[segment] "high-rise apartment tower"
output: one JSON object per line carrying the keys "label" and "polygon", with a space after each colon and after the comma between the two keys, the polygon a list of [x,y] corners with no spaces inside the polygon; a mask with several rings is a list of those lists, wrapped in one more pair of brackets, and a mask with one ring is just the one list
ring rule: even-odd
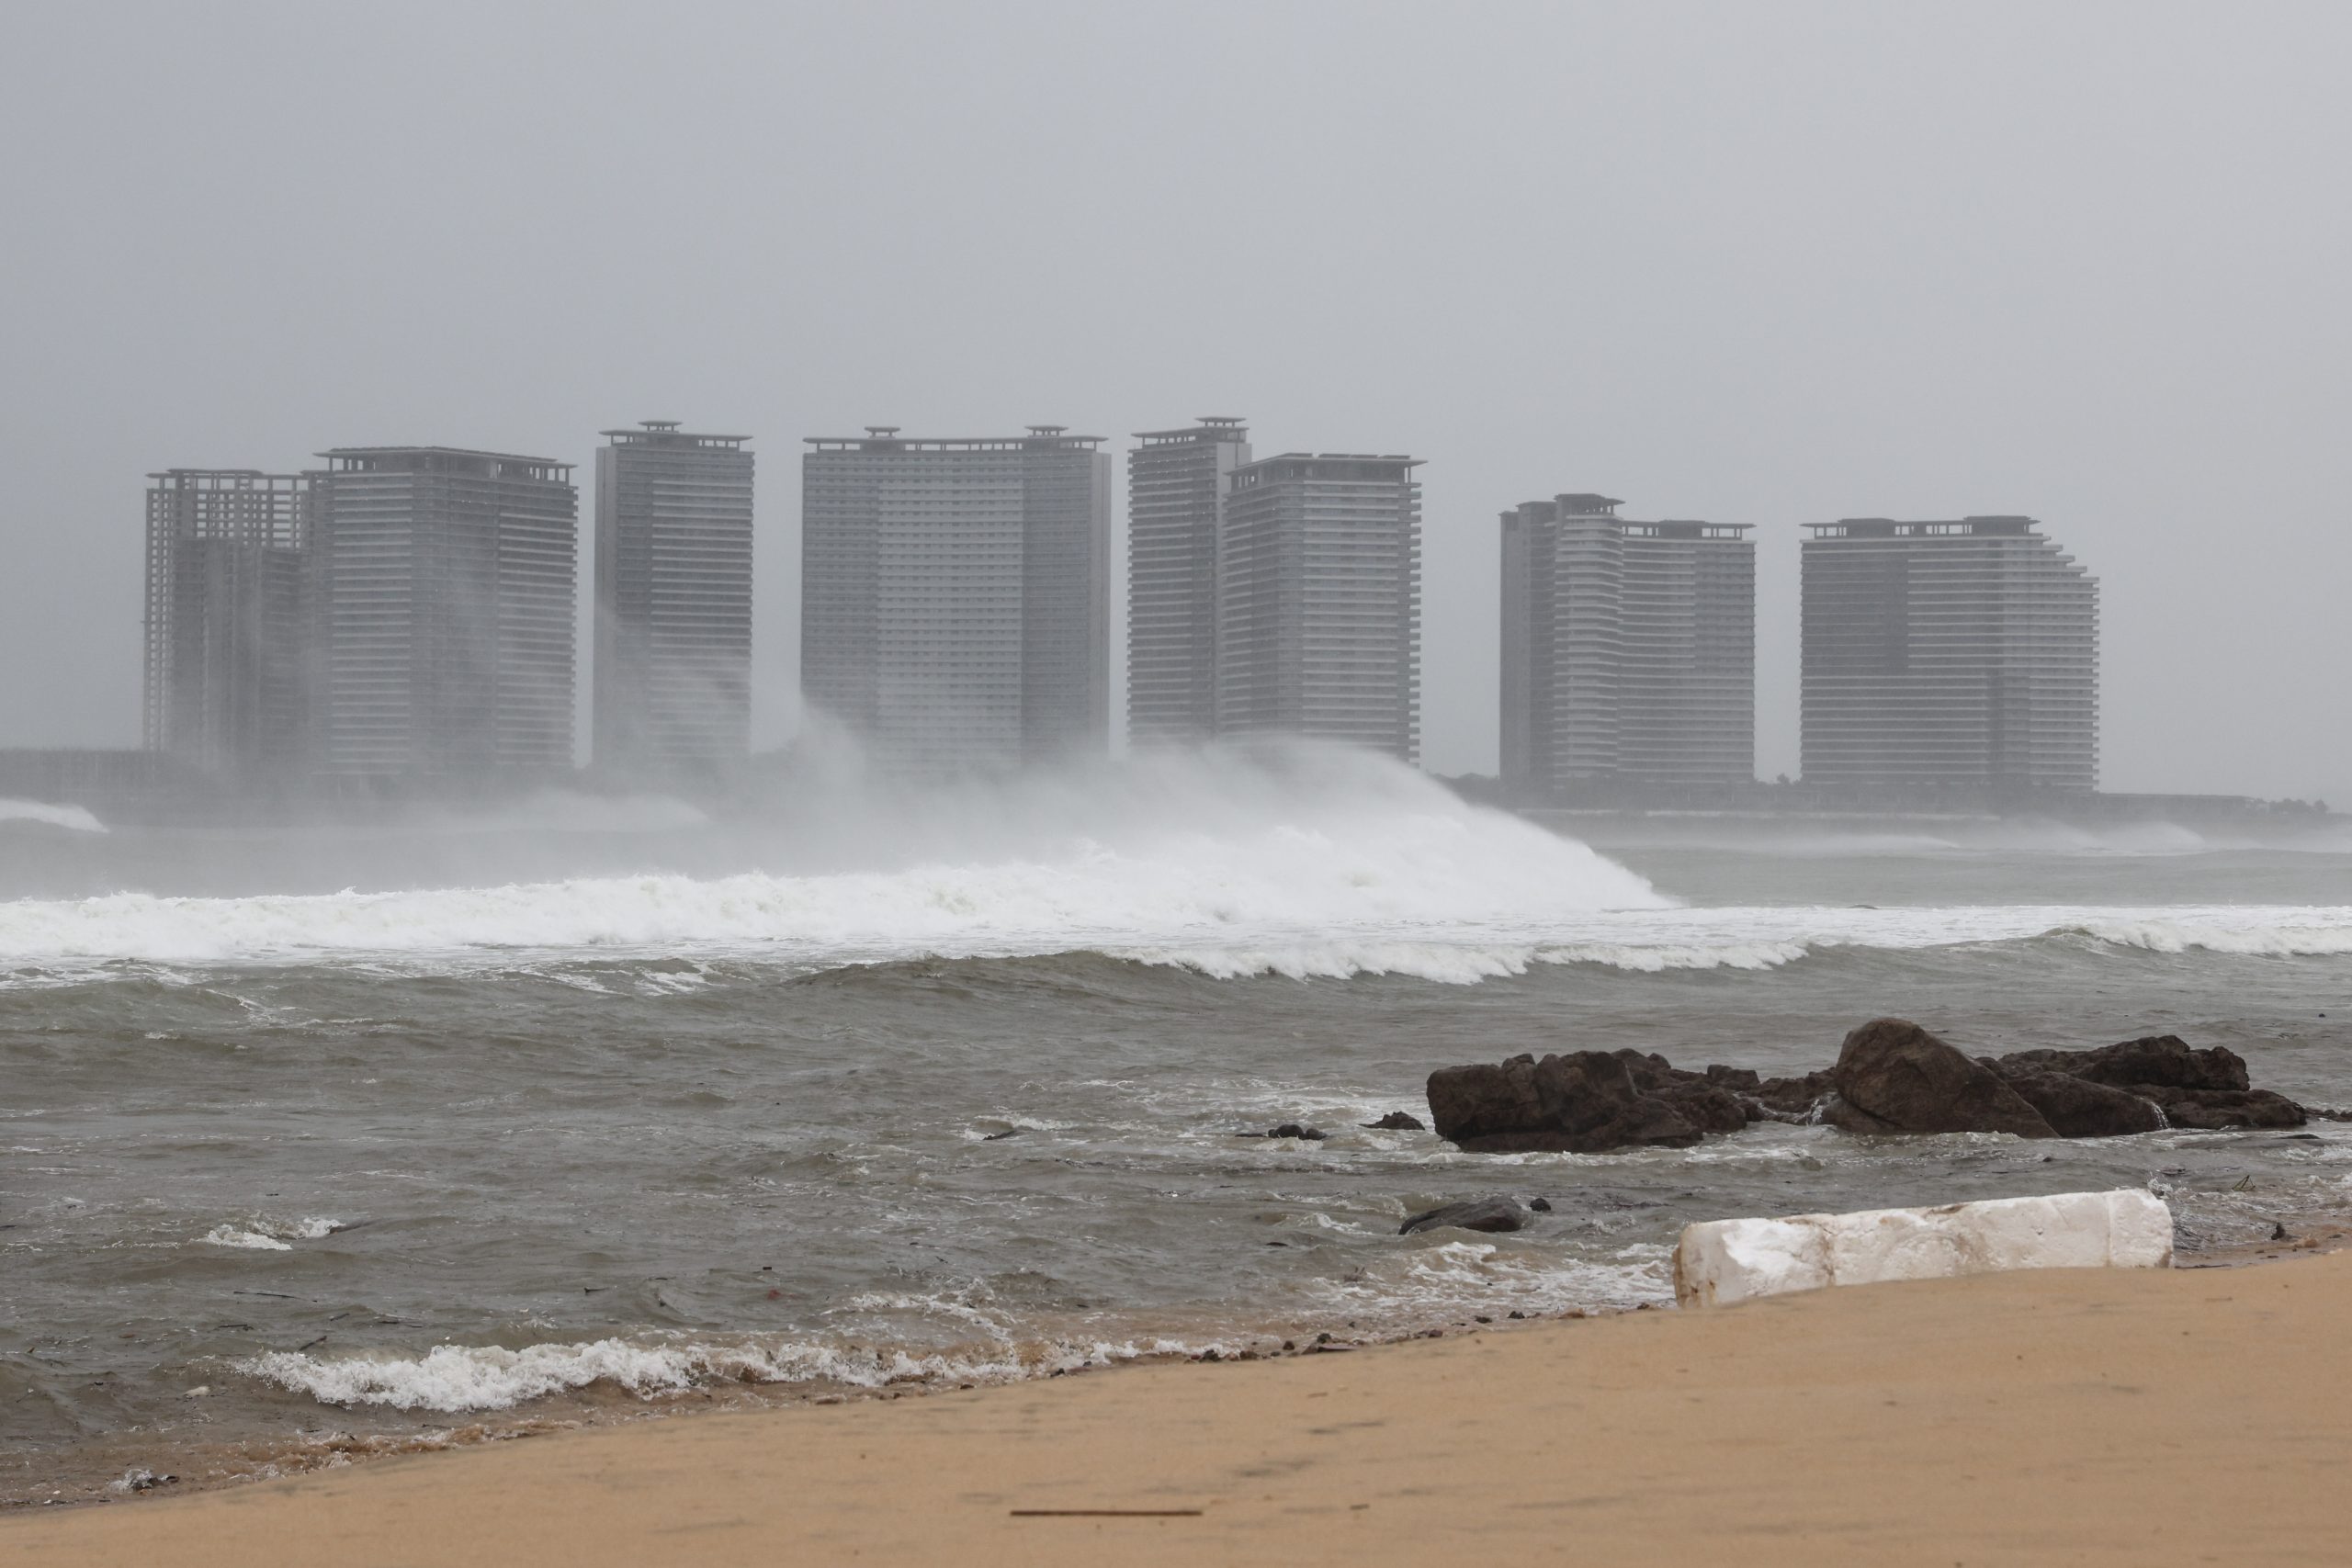
{"label": "high-rise apartment tower", "polygon": [[312,474],[313,613],[318,618],[319,767],[329,779],[354,785],[469,784],[568,769],[572,764],[578,502],[570,466],[537,457],[426,446],[342,448],[322,453],[328,468]]}
{"label": "high-rise apartment tower", "polygon": [[281,774],[299,765],[304,721],[304,538],[309,482],[303,476],[233,470],[176,468],[151,475],[147,494],[144,743],[212,775]]}
{"label": "high-rise apartment tower", "polygon": [[1023,437],[917,440],[881,425],[856,438],[811,438],[804,458],[802,670],[804,696],[859,736],[871,761],[883,770],[932,775],[1011,767],[1106,749],[1109,730],[1110,457],[1098,450],[1102,437],[1069,434],[1060,425],[1032,425]]}
{"label": "high-rise apartment tower", "polygon": [[1501,632],[1501,774],[1507,795],[1521,801],[1556,799],[1582,784],[1684,787],[1748,782],[1754,777],[1754,548],[1745,525],[1688,521],[1639,522],[1618,517],[1615,498],[1577,492],[1525,504],[1502,513]]}
{"label": "high-rise apartment tower", "polygon": [[1290,453],[1233,469],[1219,525],[1216,566],[1216,729],[1223,734],[1275,733],[1356,743],[1415,762],[1419,743],[1419,489],[1409,457]]}
{"label": "high-rise apartment tower", "polygon": [[752,615],[753,455],[743,447],[748,436],[686,434],[673,422],[647,421],[635,430],[611,430],[596,455],[594,755],[600,769],[669,779],[708,777],[748,754]]}
{"label": "high-rise apartment tower", "polygon": [[1223,501],[1232,472],[1251,460],[1247,428],[1238,418],[1204,417],[1191,428],[1141,433],[1129,455],[1127,732],[1135,744],[1197,742],[1216,732],[1216,589],[1217,535]]}
{"label": "high-rise apartment tower", "polygon": [[2098,581],[2023,516],[1982,516],[1945,522],[1853,519],[1816,525],[1803,547],[1803,772],[1807,783],[2089,791],[2098,778]]}

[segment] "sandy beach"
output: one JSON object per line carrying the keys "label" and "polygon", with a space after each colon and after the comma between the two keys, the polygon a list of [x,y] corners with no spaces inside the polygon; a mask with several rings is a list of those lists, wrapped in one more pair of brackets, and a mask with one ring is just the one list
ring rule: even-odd
{"label": "sandy beach", "polygon": [[2352,1490],[2352,1253],[2245,1268],[2032,1273],[1836,1290],[1722,1309],[1533,1324],[1344,1353],[1215,1365],[1166,1365],[916,1398],[635,1424],[213,1492],[0,1518],[0,1558],[28,1564],[271,1568],[277,1564],[1007,1563],[1544,1561],[1878,1564],[2342,1562]]}

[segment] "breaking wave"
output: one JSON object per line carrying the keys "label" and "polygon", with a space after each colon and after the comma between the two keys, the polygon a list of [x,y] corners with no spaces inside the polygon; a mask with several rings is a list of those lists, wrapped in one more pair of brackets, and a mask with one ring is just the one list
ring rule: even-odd
{"label": "breaking wave", "polygon": [[943,1382],[997,1382],[1219,1348],[1169,1340],[985,1346],[965,1353],[854,1348],[796,1340],[745,1339],[646,1344],[614,1337],[583,1343],[545,1343],[522,1348],[438,1346],[418,1357],[314,1358],[300,1352],[268,1352],[232,1363],[233,1369],[329,1404],[458,1413],[509,1409],[527,1401],[603,1383],[645,1398],[717,1382],[822,1383],[862,1389]]}
{"label": "breaking wave", "polygon": [[[705,875],[676,869],[482,886],[204,897],[136,892],[0,903],[0,987],[56,984],[62,974],[136,975],[143,965],[359,964],[440,973],[553,967],[556,977],[601,986],[565,968],[584,960],[682,959],[687,967],[742,960],[808,972],[912,960],[981,960],[1091,953],[1221,977],[1395,975],[1462,984],[1521,974],[1537,964],[1587,964],[1631,972],[1774,968],[1838,949],[1899,950],[2038,941],[2151,952],[2291,956],[2352,953],[2352,908],[2267,906],[2121,908],[2028,906],[1686,908],[1584,844],[1510,814],[1474,806],[1397,762],[1360,753],[1305,747],[1259,755],[1190,753],[912,798],[843,799],[706,844]],[[576,804],[541,799],[518,817],[564,828]],[[666,820],[667,805],[637,801],[605,806]],[[484,878],[498,863],[498,834],[480,834]],[[666,989],[698,987],[700,976],[680,976]]]}
{"label": "breaking wave", "polygon": [[243,1249],[277,1251],[290,1250],[293,1240],[316,1240],[330,1235],[340,1227],[337,1221],[322,1217],[307,1217],[293,1221],[252,1220],[242,1224],[225,1223],[215,1226],[199,1239],[209,1245]]}
{"label": "breaking wave", "polygon": [[0,823],[15,821],[35,823],[74,831],[100,834],[108,832],[104,823],[86,808],[74,805],[59,805],[22,800],[0,798]]}
{"label": "breaking wave", "polygon": [[[1836,953],[2018,947],[2288,958],[2352,955],[2352,907],[2220,907],[2136,908],[2017,906],[1865,908],[1666,907],[1631,876],[1592,856],[1601,877],[1653,907],[1577,908],[1573,895],[1503,896],[1480,909],[1442,874],[1291,875],[1203,865],[1147,867],[1107,853],[1066,866],[966,867],[835,877],[638,878],[424,893],[191,900],[122,896],[74,904],[0,904],[0,961],[26,965],[0,987],[61,984],[71,972],[192,983],[206,964],[359,962],[413,972],[462,974],[522,967],[589,987],[685,993],[723,978],[731,960],[808,972],[910,961],[1020,959],[1080,954],[1189,970],[1213,978],[1402,976],[1458,985],[1521,975],[1538,965],[1589,965],[1629,973],[1769,969]],[[597,966],[631,958],[660,961],[658,976]]]}
{"label": "breaking wave", "polygon": [[752,953],[823,964],[906,956],[999,956],[1152,948],[1209,953],[1238,946],[1276,951],[1342,932],[1342,945],[1461,937],[1500,928],[1523,942],[1565,919],[1605,910],[1669,907],[1644,879],[1582,845],[1501,814],[1449,803],[1326,808],[1291,819],[1071,840],[1045,855],[825,874],[641,875],[424,891],[198,898],[126,893],[77,900],[0,903],[0,963],[79,960],[211,963],[555,952]]}
{"label": "breaking wave", "polygon": [[2081,933],[2112,944],[2172,954],[2195,950],[2231,954],[2284,957],[2352,954],[2352,909],[2339,908],[2299,910],[2249,911],[2276,917],[2241,923],[2208,910],[2186,915],[2149,912],[2093,920],[2080,928]]}

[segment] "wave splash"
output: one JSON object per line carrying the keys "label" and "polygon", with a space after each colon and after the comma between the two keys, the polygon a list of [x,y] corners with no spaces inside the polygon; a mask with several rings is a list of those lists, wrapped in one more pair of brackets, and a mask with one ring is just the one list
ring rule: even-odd
{"label": "wave splash", "polygon": [[[2352,907],[1683,908],[1623,865],[1520,818],[1471,805],[1402,765],[1358,753],[1306,749],[1272,755],[1182,754],[924,797],[821,801],[795,818],[726,829],[713,875],[671,870],[459,887],[198,898],[125,893],[76,900],[0,901],[0,987],[23,988],[96,976],[187,979],[157,967],[338,963],[460,975],[523,967],[588,987],[680,992],[707,984],[711,965],[741,959],[805,972],[912,960],[979,960],[1089,953],[1225,977],[1393,975],[1460,984],[1520,975],[1537,965],[1588,964],[1630,972],[1770,969],[1845,949],[1898,950],[2031,942],[2084,951],[2280,956],[2352,955]],[[661,958],[667,973],[582,974],[582,964]],[[491,864],[502,836],[476,834]]]}
{"label": "wave splash", "polygon": [[750,953],[823,964],[910,956],[983,957],[1068,952],[1282,946],[1334,932],[1395,942],[1498,930],[1536,933],[1566,918],[1609,909],[1669,908],[1645,880],[1582,845],[1506,814],[1471,805],[1394,763],[1356,757],[1315,771],[1229,770],[1182,793],[1148,773],[1128,800],[1074,802],[1059,832],[1035,825],[913,864],[805,873],[754,868],[714,878],[666,874],[448,889],[202,898],[125,893],[78,900],[0,903],[0,964],[76,960],[217,963],[554,952]]}
{"label": "wave splash", "polygon": [[232,1363],[234,1370],[332,1405],[370,1405],[449,1414],[509,1409],[537,1398],[606,1384],[645,1398],[717,1382],[831,1384],[863,1389],[938,1382],[1004,1382],[1153,1358],[1238,1348],[1166,1339],[993,1346],[967,1354],[854,1349],[797,1340],[765,1342],[754,1339],[648,1345],[616,1337],[582,1343],[543,1343],[520,1348],[438,1346],[420,1356],[321,1359],[298,1352],[268,1352]]}
{"label": "wave splash", "polygon": [[104,823],[85,807],[76,805],[0,798],[0,822],[27,822],[84,833],[104,834],[108,831]]}

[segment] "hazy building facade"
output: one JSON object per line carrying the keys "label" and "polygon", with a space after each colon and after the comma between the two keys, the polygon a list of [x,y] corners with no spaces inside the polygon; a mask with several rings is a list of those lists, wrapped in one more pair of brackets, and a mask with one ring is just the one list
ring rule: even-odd
{"label": "hazy building facade", "polygon": [[1554,799],[1585,783],[1683,788],[1744,783],[1754,779],[1754,547],[1745,525],[1622,519],[1615,498],[1577,492],[1515,507],[1501,517],[1501,778],[1510,798]]}
{"label": "hazy building facade", "polygon": [[151,475],[147,492],[143,743],[205,774],[228,778],[298,768],[305,735],[305,544],[310,482],[301,475],[271,475],[255,470],[176,468]]}
{"label": "hazy building facade", "polygon": [[1128,734],[1136,745],[1198,742],[1216,733],[1217,536],[1224,498],[1233,472],[1251,461],[1246,424],[1238,419],[1205,416],[1191,428],[1141,433],[1128,457]]}
{"label": "hazy building facade", "polygon": [[906,439],[896,427],[872,426],[862,438],[809,438],[803,471],[802,683],[805,697],[860,737],[873,763],[887,771],[933,774],[1010,767],[1106,750],[1109,733],[1110,457],[1098,450],[1102,439],[1040,424],[1017,438]]}
{"label": "hazy building facade", "polygon": [[1941,523],[1861,519],[1815,525],[1803,547],[1803,772],[1808,784],[2094,790],[2098,780],[2098,581],[2025,516],[1982,516]]}
{"label": "hazy building facade", "polygon": [[1216,728],[1220,734],[1287,734],[1364,745],[1414,763],[1419,745],[1419,488],[1408,456],[1291,453],[1239,466],[1231,471],[1216,543]]}
{"label": "hazy building facade", "polygon": [[311,475],[311,592],[316,628],[317,769],[328,781],[347,784],[461,784],[566,770],[573,763],[574,616],[577,586],[578,502],[569,465],[536,457],[440,447],[368,447],[322,452],[329,467]]}
{"label": "hazy building facade", "polygon": [[595,460],[595,590],[593,754],[599,770],[668,779],[708,778],[748,756],[752,618],[753,458],[744,436],[687,434],[673,422],[647,421],[635,430],[608,430]]}

